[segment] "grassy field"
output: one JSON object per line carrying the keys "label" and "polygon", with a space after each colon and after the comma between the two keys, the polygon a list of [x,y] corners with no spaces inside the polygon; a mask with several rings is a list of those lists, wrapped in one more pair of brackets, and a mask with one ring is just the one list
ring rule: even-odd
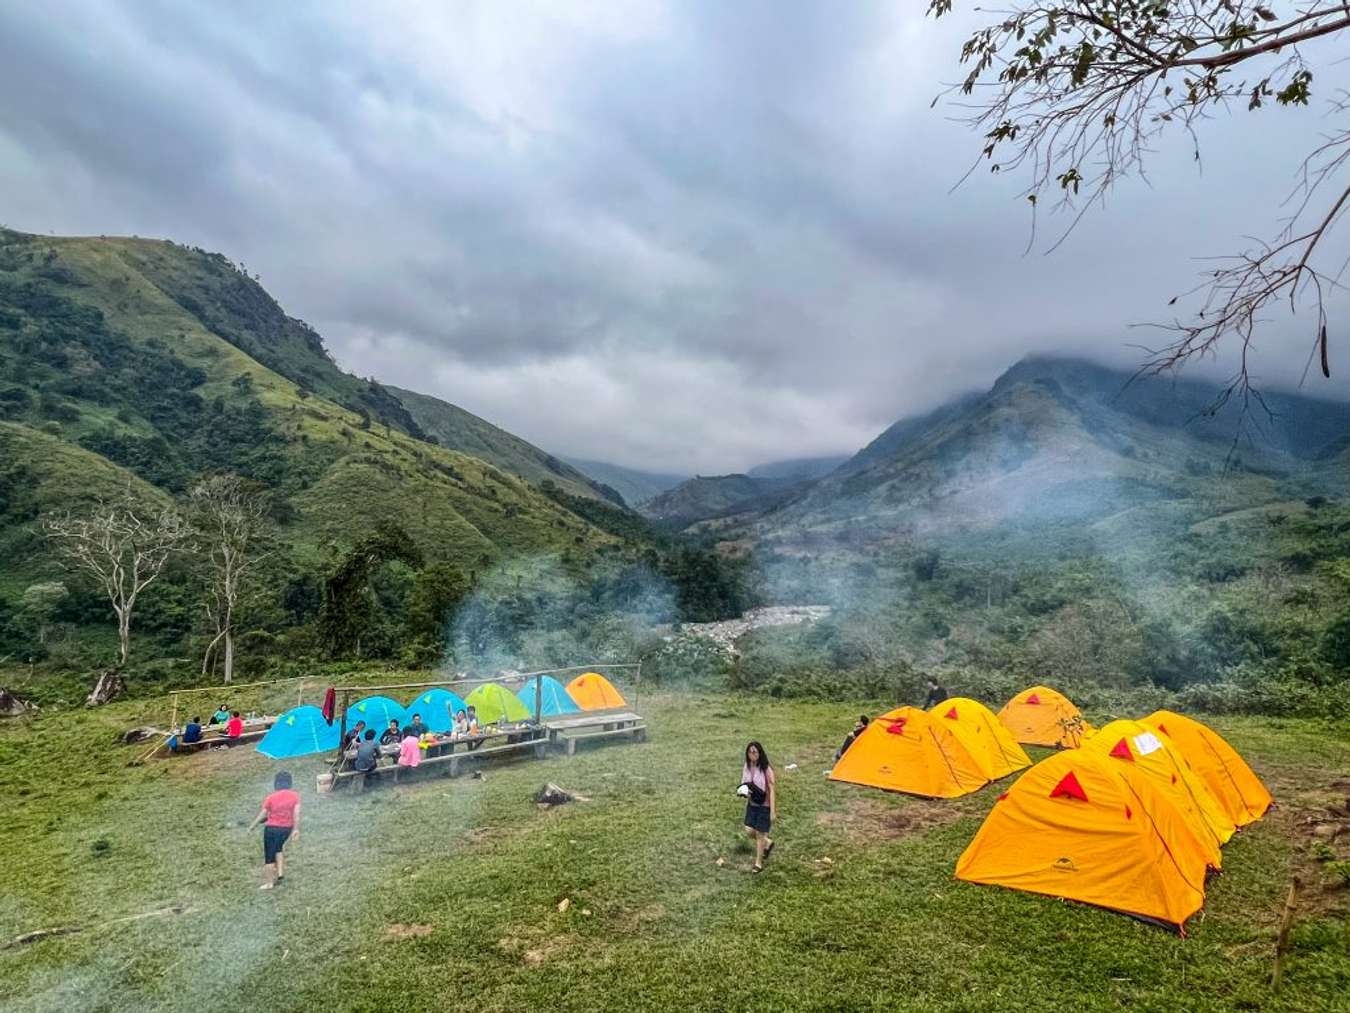
{"label": "grassy field", "polygon": [[[278,765],[241,748],[126,768],[138,748],[113,744],[117,731],[139,720],[165,717],[144,700],[88,713],[53,713],[0,728],[0,791],[8,803],[0,831],[0,944],[32,930],[76,925],[83,930],[0,951],[0,1006],[8,1010],[228,1008],[232,1010],[629,1009],[1198,1010],[1331,1010],[1350,990],[1349,890],[1331,888],[1329,873],[1310,859],[1305,817],[1350,792],[1350,736],[1344,726],[1248,718],[1214,722],[1268,780],[1279,807],[1233,841],[1186,940],[1107,911],[953,881],[953,863],[998,793],[996,786],[955,802],[932,802],[828,783],[821,774],[857,706],[670,694],[640,700],[652,726],[648,744],[586,748],[576,757],[488,766],[482,779],[434,777],[353,797],[319,798],[313,791],[319,760],[292,762],[305,804],[303,837],[294,844],[288,881],[274,894],[257,891],[261,834],[244,832]],[[749,875],[751,856],[738,835],[740,752],[749,736],[763,740],[781,775],[779,845],[763,876]],[[1278,912],[1295,869],[1305,880],[1283,992],[1268,990]],[[590,799],[542,811],[529,796],[551,780]],[[176,904],[182,912],[134,919]]]}

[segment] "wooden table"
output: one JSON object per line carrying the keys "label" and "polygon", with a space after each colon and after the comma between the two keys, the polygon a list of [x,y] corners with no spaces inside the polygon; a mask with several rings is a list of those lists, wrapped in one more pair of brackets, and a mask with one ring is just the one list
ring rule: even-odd
{"label": "wooden table", "polygon": [[[541,726],[529,724],[512,727],[506,727],[467,736],[435,735],[427,744],[417,769],[424,767],[443,767],[448,776],[456,776],[461,762],[533,749],[537,756],[542,756],[549,743],[546,729]],[[347,769],[334,773],[335,786],[345,780],[352,780],[357,791],[364,789],[366,773]],[[381,747],[379,756],[393,758],[394,778],[396,782],[404,770],[397,763],[400,745],[390,744]],[[345,765],[356,757],[356,747],[350,746],[340,758]],[[376,773],[383,769],[377,766]]]}
{"label": "wooden table", "polygon": [[170,754],[189,753],[220,746],[231,747],[241,744],[260,740],[277,720],[276,716],[263,716],[243,721],[243,728],[240,736],[230,737],[225,734],[223,725],[203,726],[202,738],[194,742],[185,742],[182,731],[176,732],[177,740],[176,749],[170,750]]}
{"label": "wooden table", "polygon": [[574,755],[578,743],[583,741],[616,737],[628,737],[636,741],[646,741],[646,721],[639,715],[630,711],[605,711],[601,712],[588,712],[580,715],[546,719],[550,742],[564,747],[568,756]]}

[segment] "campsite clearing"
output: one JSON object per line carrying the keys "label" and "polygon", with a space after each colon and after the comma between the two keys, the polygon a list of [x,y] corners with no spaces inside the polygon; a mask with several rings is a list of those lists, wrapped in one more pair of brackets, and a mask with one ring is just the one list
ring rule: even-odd
{"label": "campsite clearing", "polygon": [[[1177,1009],[1180,995],[1187,1010],[1327,1010],[1350,986],[1349,894],[1314,857],[1311,815],[1345,804],[1350,738],[1345,725],[1277,719],[1209,719],[1270,785],[1278,806],[1232,839],[1186,939],[1097,908],[953,881],[954,864],[1010,778],[958,799],[932,801],[831,782],[821,775],[860,705],[644,692],[650,741],[491,765],[480,779],[425,779],[340,802],[320,799],[313,788],[322,757],[287,761],[305,800],[304,826],[282,889],[257,891],[260,841],[244,831],[279,764],[243,748],[126,768],[136,749],[113,744],[117,732],[153,711],[148,702],[118,703],[93,712],[45,713],[0,727],[0,791],[11,804],[0,827],[0,945],[37,929],[77,929],[0,952],[0,1005],[8,1010],[177,1009],[228,1002],[236,1009],[350,1009],[406,1006],[483,1011],[594,1008],[1015,1010],[1033,996],[1044,1010]],[[781,778],[779,845],[762,876],[750,876],[735,795],[741,750],[750,736],[764,742]],[[1305,881],[1279,997],[1268,988],[1279,912],[1295,869]],[[531,799],[541,782],[552,780],[588,798],[587,802],[541,810]]]}

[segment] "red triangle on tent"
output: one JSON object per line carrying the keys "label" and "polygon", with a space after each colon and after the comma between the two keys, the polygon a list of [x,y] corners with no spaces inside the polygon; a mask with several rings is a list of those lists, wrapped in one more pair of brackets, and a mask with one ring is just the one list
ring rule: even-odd
{"label": "red triangle on tent", "polygon": [[1083,801],[1089,801],[1073,771],[1069,771],[1050,793],[1049,798],[1064,797],[1073,798]]}
{"label": "red triangle on tent", "polygon": [[1126,740],[1122,737],[1110,751],[1109,755],[1113,757],[1129,760],[1133,763],[1133,757]]}
{"label": "red triangle on tent", "polygon": [[1174,772],[1171,776],[1171,783],[1174,784],[1177,782],[1177,777],[1175,773]]}
{"label": "red triangle on tent", "polygon": [[1008,793],[1004,792],[997,797],[996,801],[1000,801],[1004,800],[1008,797]]}
{"label": "red triangle on tent", "polygon": [[1159,723],[1157,726],[1159,730],[1163,731],[1165,735],[1166,734],[1170,734],[1162,723]]}
{"label": "red triangle on tent", "polygon": [[1132,812],[1129,806],[1127,804],[1125,807],[1125,814],[1127,819],[1132,819]]}
{"label": "red triangle on tent", "polygon": [[1026,704],[1035,705],[1039,705],[1041,702],[1038,694],[1033,693],[1024,701]]}
{"label": "red triangle on tent", "polygon": [[895,734],[899,735],[904,733],[904,728],[907,718],[894,719],[888,726],[886,730],[890,734]]}
{"label": "red triangle on tent", "polygon": [[952,719],[958,719],[958,714],[956,709],[953,705],[949,710],[944,716],[945,718]]}

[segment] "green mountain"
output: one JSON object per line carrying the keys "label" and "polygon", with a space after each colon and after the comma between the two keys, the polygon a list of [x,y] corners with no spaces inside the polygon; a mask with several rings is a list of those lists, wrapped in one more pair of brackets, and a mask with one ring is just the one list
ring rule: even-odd
{"label": "green mountain", "polygon": [[0,412],[10,453],[0,465],[0,527],[8,547],[5,583],[11,585],[54,572],[34,523],[45,510],[79,504],[83,492],[124,487],[180,495],[198,475],[226,469],[258,481],[272,491],[279,533],[298,560],[319,560],[391,520],[404,528],[430,558],[456,562],[468,571],[517,554],[591,551],[613,540],[530,484],[486,461],[432,443],[394,392],[337,370],[315,331],[285,315],[257,282],[223,257],[169,242],[118,238],[48,238],[0,230]]}
{"label": "green mountain", "polygon": [[599,498],[623,505],[623,497],[616,491],[556,457],[462,409],[433,397],[391,386],[387,387],[406,408],[418,427],[442,446],[487,461],[503,471],[538,485],[548,480],[569,494]]}
{"label": "green mountain", "polygon": [[808,483],[792,478],[753,477],[743,474],[692,478],[644,503],[640,509],[644,516],[673,526],[684,527],[698,522],[744,513],[761,512],[772,508],[785,498],[804,489]]}
{"label": "green mountain", "polygon": [[1345,469],[1326,462],[1350,427],[1350,405],[1275,393],[1265,395],[1272,414],[1239,415],[1235,405],[1209,415],[1221,389],[1201,382],[1144,378],[1131,383],[1130,375],[1080,360],[1034,357],[1011,368],[985,394],[965,396],[923,416],[898,422],[843,465],[764,520],[764,531],[783,537],[811,531],[818,535],[848,525],[854,538],[879,540],[1017,525],[1124,523],[1132,512],[1183,511],[1205,516],[1346,487]]}
{"label": "green mountain", "polygon": [[594,480],[620,493],[625,503],[630,506],[637,507],[686,480],[688,476],[643,471],[592,460],[567,458],[566,462]]}
{"label": "green mountain", "polygon": [[753,478],[783,478],[805,480],[820,478],[829,473],[850,459],[847,455],[800,458],[766,463],[750,468],[745,474]]}

